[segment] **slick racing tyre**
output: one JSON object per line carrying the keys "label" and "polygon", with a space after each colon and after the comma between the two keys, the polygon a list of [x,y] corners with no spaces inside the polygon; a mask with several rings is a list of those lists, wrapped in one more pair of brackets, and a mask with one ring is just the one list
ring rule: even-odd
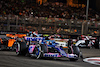
{"label": "slick racing tyre", "polygon": [[82,54],[78,46],[72,46],[69,50],[70,55],[72,53],[77,55],[78,57],[74,58],[70,58],[69,57],[70,61],[75,61],[79,59],[79,57],[84,58],[83,57]]}
{"label": "slick racing tyre", "polygon": [[37,44],[34,49],[33,54],[34,56],[32,57],[36,57],[34,58],[38,59],[42,57],[41,49],[41,46],[38,44]]}
{"label": "slick racing tyre", "polygon": [[79,47],[75,46],[73,46],[73,54],[76,54],[79,58],[80,52],[80,51]]}
{"label": "slick racing tyre", "polygon": [[26,55],[27,51],[27,46],[25,42],[17,42],[16,45],[16,54],[19,55]]}
{"label": "slick racing tyre", "polygon": [[83,59],[83,56],[81,51],[78,46],[73,46],[73,54],[76,54],[78,57],[79,59],[79,57]]}

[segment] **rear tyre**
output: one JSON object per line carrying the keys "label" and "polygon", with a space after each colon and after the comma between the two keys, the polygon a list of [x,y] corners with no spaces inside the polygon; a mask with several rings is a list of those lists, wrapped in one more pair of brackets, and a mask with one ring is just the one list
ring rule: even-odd
{"label": "rear tyre", "polygon": [[78,46],[73,46],[73,54],[76,54],[79,58],[80,54],[80,50]]}
{"label": "rear tyre", "polygon": [[25,42],[17,42],[16,49],[16,54],[19,55],[26,55],[27,51],[27,47]]}
{"label": "rear tyre", "polygon": [[73,47],[69,49],[69,53],[71,54],[72,53],[77,55],[77,57],[75,58],[70,58],[69,57],[70,61],[75,61],[79,59],[79,57],[83,58],[82,53],[80,51],[79,47],[74,45],[75,46],[71,46]]}

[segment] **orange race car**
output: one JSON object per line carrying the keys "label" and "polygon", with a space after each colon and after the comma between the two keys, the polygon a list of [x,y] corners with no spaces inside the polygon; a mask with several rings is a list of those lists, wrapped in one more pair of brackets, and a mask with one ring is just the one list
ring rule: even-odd
{"label": "orange race car", "polygon": [[[0,50],[7,50],[5,49],[15,50],[16,46],[16,42],[18,38],[22,38],[27,35],[25,34],[6,34],[5,37],[1,37],[0,40]],[[21,39],[21,40],[22,40],[23,39]]]}

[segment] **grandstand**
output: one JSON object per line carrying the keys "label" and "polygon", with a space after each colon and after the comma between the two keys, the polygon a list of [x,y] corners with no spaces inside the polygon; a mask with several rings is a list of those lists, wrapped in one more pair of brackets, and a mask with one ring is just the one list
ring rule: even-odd
{"label": "grandstand", "polygon": [[[83,2],[83,3],[78,0],[65,0],[67,1],[63,0],[64,1],[60,0],[0,0],[0,31],[8,31],[19,32],[24,31],[22,32],[31,31],[34,29],[39,31],[39,33],[43,33],[52,34],[56,33],[63,34],[72,34],[79,35],[83,34],[88,35],[86,34],[93,35],[100,35],[100,24],[99,19],[100,21],[100,15],[96,10],[100,9],[99,8],[99,7],[96,5],[92,7],[91,5],[93,1],[91,0],[90,5],[91,8],[89,8],[89,17],[88,15],[89,20],[87,22],[86,19],[86,1]],[[94,1],[97,2],[97,0]],[[98,7],[98,9],[96,9],[97,7]]]}

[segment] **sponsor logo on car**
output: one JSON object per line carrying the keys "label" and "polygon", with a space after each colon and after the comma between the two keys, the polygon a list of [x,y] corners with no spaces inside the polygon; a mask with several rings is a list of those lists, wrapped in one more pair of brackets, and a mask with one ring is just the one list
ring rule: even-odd
{"label": "sponsor logo on car", "polygon": [[44,56],[47,57],[58,57],[60,55],[57,53],[45,53]]}

